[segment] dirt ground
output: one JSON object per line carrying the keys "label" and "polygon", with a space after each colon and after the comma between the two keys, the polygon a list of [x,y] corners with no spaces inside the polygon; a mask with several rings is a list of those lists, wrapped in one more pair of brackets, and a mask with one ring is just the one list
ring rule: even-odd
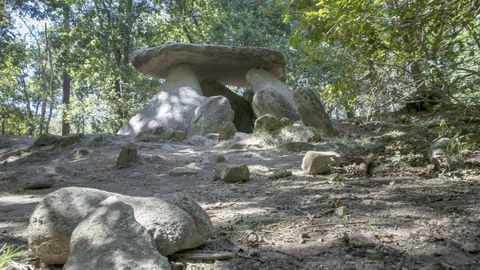
{"label": "dirt ground", "polygon": [[[169,261],[182,263],[187,269],[480,269],[480,177],[475,173],[478,168],[480,156],[479,152],[471,152],[462,168],[464,173],[439,173],[429,164],[424,152],[409,148],[409,138],[395,139],[383,145],[383,150],[376,153],[370,176],[358,176],[358,163],[368,152],[357,147],[367,136],[379,136],[389,130],[400,130],[402,125],[387,128],[376,125],[362,126],[357,124],[337,125],[341,135],[335,139],[325,139],[318,144],[334,145],[343,157],[342,164],[329,175],[313,176],[302,174],[301,165],[304,152],[295,153],[278,151],[274,148],[252,145],[235,150],[229,142],[218,143],[213,140],[175,143],[139,142],[129,138],[108,134],[86,135],[80,143],[57,149],[47,148],[28,150],[34,140],[27,138],[11,138],[8,147],[1,149],[0,184],[4,186],[0,196],[0,245],[26,246],[28,220],[36,204],[43,196],[60,188],[70,186],[91,187],[136,196],[159,196],[166,193],[179,192],[189,195],[206,210],[216,230],[214,237],[205,245],[183,255],[172,256]],[[55,183],[52,187],[41,189],[6,189],[7,173],[26,172],[39,167],[53,168]],[[217,155],[223,155],[227,162],[248,164],[251,174],[250,180],[243,183],[228,183],[212,180]],[[121,148],[130,143],[136,144],[141,159],[133,166],[122,170],[114,167]],[[413,137],[417,147],[425,149],[431,141],[430,135],[418,133]],[[38,268],[55,269],[55,266],[45,266],[30,256],[25,262]],[[88,156],[81,158],[72,158],[72,150],[80,148],[88,150]],[[290,170],[293,175],[281,174],[273,180],[271,174]],[[185,172],[171,171],[175,167],[189,168]],[[405,151],[396,151],[395,146],[401,147]],[[192,254],[204,255],[195,258]]]}

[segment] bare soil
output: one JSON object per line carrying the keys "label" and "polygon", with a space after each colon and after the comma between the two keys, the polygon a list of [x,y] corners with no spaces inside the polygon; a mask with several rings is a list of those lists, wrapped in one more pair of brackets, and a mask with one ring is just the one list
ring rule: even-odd
{"label": "bare soil", "polygon": [[[0,196],[0,243],[26,247],[28,220],[36,204],[43,196],[60,188],[70,186],[90,187],[137,196],[159,196],[166,193],[179,192],[189,195],[203,207],[209,215],[216,230],[214,237],[205,245],[183,255],[171,256],[170,261],[181,263],[188,269],[480,269],[480,179],[478,172],[480,155],[478,151],[470,152],[458,170],[440,171],[430,165],[425,152],[434,135],[428,128],[407,131],[408,137],[397,138],[383,144],[376,154],[369,176],[358,176],[358,165],[368,152],[359,146],[363,137],[379,136],[386,132],[410,127],[400,125],[386,126],[378,123],[365,125],[348,123],[336,126],[344,135],[323,140],[335,144],[343,157],[343,163],[332,171],[337,175],[309,176],[300,171],[303,153],[280,152],[270,147],[248,147],[244,149],[231,149],[228,143],[214,143],[203,145],[188,142],[176,143],[138,142],[130,138],[113,135],[86,135],[80,143],[59,149],[45,148],[27,150],[34,140],[26,138],[18,138],[0,153],[3,157],[0,171],[5,175],[9,172],[27,171],[34,167],[54,167],[56,183],[50,188],[30,190],[18,188],[4,189]],[[212,180],[217,155],[223,155],[227,162],[248,164],[251,174],[250,180],[243,183],[228,183]],[[141,158],[134,166],[123,169],[114,168],[121,147],[134,142]],[[38,269],[56,269],[30,257],[26,262]],[[76,160],[72,155],[72,150],[85,147],[90,153],[85,157]],[[175,167],[194,168],[187,175],[173,175],[168,172]],[[270,174],[284,170],[291,170],[292,176],[281,175],[279,179],[269,179]],[[0,179],[3,186],[9,180]]]}

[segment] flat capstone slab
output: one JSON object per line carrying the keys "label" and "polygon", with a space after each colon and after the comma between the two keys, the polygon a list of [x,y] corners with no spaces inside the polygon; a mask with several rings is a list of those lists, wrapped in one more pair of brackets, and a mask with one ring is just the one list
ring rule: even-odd
{"label": "flat capstone slab", "polygon": [[200,80],[214,80],[225,85],[250,86],[245,77],[246,73],[253,68],[262,68],[270,72],[280,80],[285,82],[286,74],[286,58],[281,52],[265,48],[255,47],[235,47],[215,45],[197,44],[175,43],[152,48],[138,49],[132,53],[132,63],[135,68],[144,73],[165,79],[171,67],[181,64],[185,64],[190,65]]}

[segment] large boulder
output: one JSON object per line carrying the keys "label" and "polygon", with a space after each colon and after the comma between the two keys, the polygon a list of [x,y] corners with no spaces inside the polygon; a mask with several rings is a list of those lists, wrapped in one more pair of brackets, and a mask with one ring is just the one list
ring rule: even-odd
{"label": "large boulder", "polygon": [[82,138],[84,138],[84,134],[72,134],[65,136],[60,136],[46,133],[37,138],[34,142],[32,146],[32,148],[36,148],[48,146],[52,146],[54,148],[61,148],[69,146],[81,142]]}
{"label": "large boulder", "polygon": [[188,130],[188,136],[197,135],[206,135],[210,133],[219,133],[225,125],[232,122],[234,118],[234,113],[227,98],[223,96],[213,96],[204,100],[198,107],[195,111]]}
{"label": "large boulder", "polygon": [[269,72],[263,69],[251,69],[246,76],[247,79],[255,93],[253,97],[252,106],[255,114],[257,118],[266,114],[271,114],[280,119],[285,117],[291,120],[300,120],[300,116],[292,94],[288,89],[286,85]]}
{"label": "large boulder", "polygon": [[169,255],[177,251],[196,247],[206,242],[211,235],[213,229],[207,214],[191,199],[183,196],[169,195],[161,198],[151,197],[133,197],[90,188],[68,187],[56,191],[45,196],[39,203],[31,216],[28,231],[28,241],[30,249],[47,264],[61,264],[65,263],[70,253],[69,245],[72,232],[78,224],[99,207],[100,202],[111,196],[116,196],[118,200],[133,207],[135,219],[144,227],[152,237],[159,252],[163,255]]}
{"label": "large boulder", "polygon": [[304,173],[313,175],[324,174],[330,172],[332,166],[336,165],[339,162],[340,156],[338,153],[331,151],[324,151],[326,152],[318,151],[308,151],[305,155],[302,161],[302,168]]}
{"label": "large boulder", "polygon": [[189,65],[179,65],[172,68],[169,72],[166,80],[160,92],[155,95],[147,107],[141,110],[129,120],[127,124],[119,130],[118,134],[123,135],[136,135],[142,131],[154,129],[158,127],[163,127],[170,128],[174,130],[187,131],[188,125],[191,121],[195,110],[205,99],[203,95],[199,81],[197,77]]}
{"label": "large boulder", "polygon": [[293,93],[295,102],[299,111],[302,121],[305,125],[314,127],[322,130],[325,134],[329,135],[333,135],[337,132],[334,129],[329,116],[326,112],[322,104],[321,100],[315,92],[309,89],[300,89]]}
{"label": "large boulder", "polygon": [[210,80],[206,80],[201,82],[202,90],[205,96],[209,97],[214,96],[225,96],[229,101],[232,108],[234,112],[234,119],[233,121],[238,132],[251,133],[253,129],[253,121],[255,118],[250,104],[242,96],[238,95],[229,89],[225,86],[215,81]]}
{"label": "large boulder", "polygon": [[78,224],[72,233],[70,244],[70,255],[63,269],[68,270],[101,269],[153,269],[162,270],[171,269],[168,260],[157,251],[149,233],[140,223],[135,220],[134,214],[134,210],[131,206],[120,201],[114,196],[112,196],[103,201],[98,205],[99,207]]}

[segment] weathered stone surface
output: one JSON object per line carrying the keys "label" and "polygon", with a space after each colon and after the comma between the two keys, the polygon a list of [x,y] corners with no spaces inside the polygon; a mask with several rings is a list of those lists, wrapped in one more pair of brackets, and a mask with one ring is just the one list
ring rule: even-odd
{"label": "weathered stone surface", "polygon": [[32,147],[36,148],[37,147],[52,146],[55,148],[60,148],[65,147],[81,142],[81,139],[85,136],[82,134],[73,134],[65,136],[60,136],[49,134],[44,134],[35,140],[35,141],[32,146]]}
{"label": "weathered stone surface", "polygon": [[440,138],[432,143],[429,150],[429,160],[437,167],[444,167],[449,165],[449,159],[446,153],[451,140],[448,138]]}
{"label": "weathered stone surface", "polygon": [[298,111],[292,94],[288,89],[286,85],[266,70],[262,69],[253,69],[247,72],[246,78],[255,92],[252,103],[253,110],[257,118],[266,114],[271,114],[280,119],[285,117],[291,120],[299,120],[300,116]]}
{"label": "weathered stone surface", "polygon": [[49,166],[40,166],[36,167],[31,167],[25,170],[18,171],[14,173],[15,176],[18,181],[17,183],[24,189],[40,189],[49,188],[53,186],[61,177],[58,173],[55,167]]}
{"label": "weathered stone surface", "polygon": [[221,129],[219,133],[218,140],[228,140],[232,138],[235,134],[237,131],[236,126],[231,122],[229,122]]}
{"label": "weathered stone surface", "polygon": [[193,118],[188,129],[188,136],[197,135],[206,135],[210,133],[219,133],[224,126],[233,121],[234,117],[234,113],[227,98],[222,96],[214,96],[207,98],[195,109]]}
{"label": "weathered stone surface", "polygon": [[121,135],[136,135],[142,131],[147,130],[154,129],[158,127],[166,127],[174,130],[187,131],[188,125],[191,121],[194,111],[201,103],[205,98],[203,95],[198,79],[191,67],[187,65],[179,65],[170,69],[164,85],[162,85],[161,91],[156,94],[148,106],[140,111],[133,117],[127,123],[118,133]]}
{"label": "weathered stone surface", "polygon": [[317,151],[310,151],[305,154],[302,163],[302,168],[305,173],[314,175],[328,173],[333,165],[337,164],[341,156],[337,153],[332,151],[323,152]]}
{"label": "weathered stone surface", "polygon": [[322,104],[321,100],[318,96],[313,90],[309,89],[300,89],[293,93],[294,99],[301,117],[302,121],[305,125],[314,127],[322,130],[325,134],[330,135],[335,135],[336,133],[331,122],[330,118],[326,112]]}
{"label": "weathered stone surface", "polygon": [[292,142],[289,142],[278,145],[277,148],[278,150],[292,152],[300,152],[313,150],[315,147],[314,145],[306,142],[301,142],[296,141]]}
{"label": "weathered stone surface", "polygon": [[215,174],[214,178],[220,180],[227,182],[238,182],[245,181],[249,180],[250,174],[248,167],[244,164],[236,164],[218,163],[217,166],[215,170]]}
{"label": "weathered stone surface", "polygon": [[135,220],[133,208],[112,196],[101,202],[99,207],[78,224],[72,234],[70,244],[70,255],[63,269],[68,270],[101,269],[153,269],[162,270],[171,269],[168,260],[157,251],[150,235],[144,227]]}
{"label": "weathered stone surface", "polygon": [[234,112],[234,119],[233,121],[237,130],[241,132],[247,133],[251,133],[253,129],[253,122],[255,118],[253,111],[249,102],[229,89],[225,86],[215,81],[202,81],[201,84],[202,90],[205,96],[209,97],[212,96],[219,96],[217,95],[225,96],[229,100],[231,107]]}
{"label": "weathered stone surface", "polygon": [[277,51],[264,48],[250,47],[232,47],[215,45],[195,44],[186,44],[179,43],[165,45],[153,48],[140,49],[133,52],[132,57],[132,64],[143,73],[160,77],[165,78],[172,67],[181,64],[189,64],[200,80],[215,80],[225,85],[249,86],[244,77],[248,71],[253,68],[262,68],[271,72],[276,79],[285,80],[286,74],[286,60],[283,54]]}
{"label": "weathered stone surface", "polygon": [[117,168],[126,168],[131,166],[137,162],[138,161],[138,157],[137,150],[134,146],[128,145],[130,146],[123,147],[117,159],[116,164]]}
{"label": "weathered stone surface", "polygon": [[151,197],[134,197],[88,188],[71,187],[58,190],[45,196],[39,203],[31,216],[28,231],[28,240],[30,249],[47,264],[64,264],[70,253],[69,244],[72,232],[79,223],[99,207],[100,202],[111,196],[115,196],[121,201],[133,207],[135,219],[146,229],[153,238],[158,251],[163,255],[169,255],[179,250],[193,248],[205,243],[211,235],[213,229],[207,214],[193,201],[187,197],[175,195],[167,195],[161,198]]}
{"label": "weathered stone surface", "polygon": [[254,125],[256,130],[263,130],[268,131],[270,132],[275,131],[289,124],[289,122],[287,121],[283,121],[271,114],[265,114],[256,119]]}

